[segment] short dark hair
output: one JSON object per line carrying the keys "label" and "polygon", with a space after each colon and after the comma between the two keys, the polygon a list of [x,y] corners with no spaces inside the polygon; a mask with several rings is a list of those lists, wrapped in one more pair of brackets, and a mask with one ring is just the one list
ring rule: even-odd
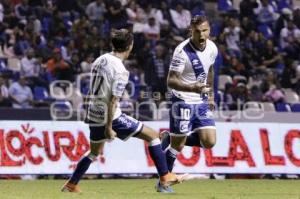
{"label": "short dark hair", "polygon": [[127,51],[133,40],[133,34],[127,30],[125,29],[113,29],[111,32],[111,40],[112,46],[114,51],[118,52],[122,52]]}
{"label": "short dark hair", "polygon": [[208,22],[208,20],[206,16],[204,15],[194,15],[196,16],[192,17],[191,22],[191,26],[193,26],[201,24],[205,22]]}

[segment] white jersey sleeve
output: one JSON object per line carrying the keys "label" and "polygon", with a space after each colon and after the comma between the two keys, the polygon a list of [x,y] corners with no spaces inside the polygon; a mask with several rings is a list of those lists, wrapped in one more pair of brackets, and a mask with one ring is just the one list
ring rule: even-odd
{"label": "white jersey sleeve", "polygon": [[180,74],[184,71],[186,62],[186,55],[182,48],[178,46],[175,50],[173,54],[173,55],[170,66],[170,71],[175,71],[180,73]]}
{"label": "white jersey sleeve", "polygon": [[116,73],[114,79],[113,78],[112,89],[112,95],[116,96],[117,97],[122,97],[123,94],[125,90],[126,86],[128,82],[129,77],[129,73],[126,71],[125,71],[121,73]]}

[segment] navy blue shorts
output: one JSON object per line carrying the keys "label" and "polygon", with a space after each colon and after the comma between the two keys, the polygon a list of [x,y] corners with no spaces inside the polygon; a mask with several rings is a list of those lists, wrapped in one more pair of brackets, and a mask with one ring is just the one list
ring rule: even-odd
{"label": "navy blue shorts", "polygon": [[172,98],[172,107],[170,110],[170,129],[171,133],[179,135],[184,135],[191,132],[196,129],[200,129],[209,128],[215,129],[215,122],[213,118],[213,115],[209,108],[207,101],[204,101],[204,103],[198,104],[188,104],[186,103],[182,100],[174,96]]}
{"label": "navy blue shorts", "polygon": [[[114,120],[113,119],[112,127],[113,129],[116,133],[118,138],[125,141],[131,137],[136,135],[142,130],[143,126],[142,122],[139,121],[123,113],[121,116]],[[105,125],[99,126],[101,125],[97,125],[97,123],[90,122],[89,129],[90,127],[90,141],[93,142],[101,142],[107,140],[104,133],[105,129]]]}

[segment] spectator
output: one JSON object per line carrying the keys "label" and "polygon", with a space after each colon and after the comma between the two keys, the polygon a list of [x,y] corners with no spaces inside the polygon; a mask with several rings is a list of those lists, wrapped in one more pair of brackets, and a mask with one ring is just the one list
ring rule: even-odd
{"label": "spectator", "polygon": [[155,51],[153,55],[149,58],[146,64],[145,71],[145,82],[152,87],[152,92],[159,92],[161,96],[164,96],[167,90],[166,80],[167,76],[168,67],[169,67],[168,59],[166,56],[165,52],[165,48],[161,45],[160,44],[155,47]]}
{"label": "spectator", "polygon": [[76,52],[77,53],[73,53],[71,56],[70,62],[69,60],[68,63],[70,65],[70,69],[71,67],[73,72],[74,72],[74,76],[75,74],[79,74],[83,72],[82,70],[80,61],[78,53]]}
{"label": "spectator", "polygon": [[241,30],[236,20],[232,18],[231,18],[229,22],[229,26],[224,29],[224,33],[227,47],[230,54],[230,55],[234,55],[238,57],[241,57],[239,45],[240,45],[240,32]]}
{"label": "spectator", "polygon": [[21,76],[19,80],[18,81],[13,83],[9,88],[9,94],[12,100],[12,104],[13,108],[21,108],[25,109],[28,108],[32,108],[33,101],[33,95],[31,89],[26,85],[27,83],[26,78]]}
{"label": "spectator", "polygon": [[263,98],[263,93],[259,87],[260,86],[255,85],[251,87],[250,92],[249,100],[252,101],[261,102]]}
{"label": "spectator", "polygon": [[160,27],[158,23],[156,22],[154,17],[149,17],[147,25],[146,23],[143,30],[144,36],[145,34],[146,39],[150,40],[154,40],[155,41],[159,40],[160,36]]}
{"label": "spectator", "polygon": [[234,90],[234,86],[230,83],[226,83],[225,88],[223,95],[223,97],[222,102],[220,106],[221,106],[222,110],[235,110],[237,109],[237,105],[234,103],[232,93],[233,95]]}
{"label": "spectator", "polygon": [[298,78],[297,75],[297,68],[298,62],[293,60],[287,60],[286,66],[283,71],[281,78],[281,86],[284,88],[296,88],[296,82],[300,80],[299,76]]}
{"label": "spectator", "polygon": [[68,41],[66,46],[62,46],[61,49],[62,58],[66,61],[70,61],[71,57],[72,54],[78,51],[77,50],[75,47],[75,42],[74,40],[70,40]]}
{"label": "spectator", "polygon": [[271,85],[268,91],[264,94],[263,99],[263,101],[266,101],[271,102],[277,104],[275,103],[279,103],[284,102],[285,98],[285,97],[283,93],[279,88],[279,87],[275,85]]}
{"label": "spectator", "polygon": [[54,57],[47,61],[47,71],[50,72],[51,75],[57,79],[62,80],[66,80],[73,81],[73,73],[68,63],[63,60],[61,54],[60,49],[56,48],[55,50],[54,48]]}
{"label": "spectator", "polygon": [[298,29],[300,29],[300,7],[296,7],[294,10],[293,15],[293,20]]}
{"label": "spectator", "polygon": [[94,23],[96,23],[102,21],[105,13],[106,12],[105,5],[103,2],[103,0],[95,0],[88,4],[88,6],[86,8],[85,12],[89,19],[90,20]]}
{"label": "spectator", "polygon": [[258,4],[256,0],[242,0],[240,4],[240,14],[241,18],[247,17],[251,19],[254,17],[254,9],[258,7]]}
{"label": "spectator", "polygon": [[81,65],[81,70],[83,73],[87,73],[91,71],[92,65],[92,64],[94,60],[93,54],[89,54],[85,59],[86,60],[82,61],[80,65]]}
{"label": "spectator", "polygon": [[114,1],[109,1],[107,5],[108,9],[107,8],[106,19],[108,20],[111,27],[111,28],[115,28],[118,29],[127,27],[127,23],[128,17],[126,11],[122,5],[120,1],[116,0],[112,0]]}
{"label": "spectator", "polygon": [[172,21],[172,22],[175,26],[175,32],[183,36],[186,32],[186,30],[189,26],[190,25],[191,15],[190,11],[186,10],[183,6],[184,6],[183,3],[179,2],[176,4],[175,11],[174,9],[170,9],[170,13]]}
{"label": "spectator", "polygon": [[31,9],[31,8],[28,4],[28,0],[22,0],[20,3],[15,6],[15,11],[16,17],[26,23],[26,18],[30,16],[32,12]]}
{"label": "spectator", "polygon": [[235,109],[241,110],[243,106],[244,103],[245,105],[245,102],[249,101],[249,95],[248,90],[245,84],[241,82],[236,85],[236,86],[233,90],[231,95],[232,95],[233,100],[233,104],[232,107],[237,108]]}
{"label": "spectator", "polygon": [[28,83],[33,90],[34,86],[41,86],[46,88],[48,87],[47,82],[40,77],[41,74],[42,76],[41,65],[41,61],[38,59],[34,57],[34,50],[30,48],[30,49],[27,50],[26,54],[21,60],[21,75],[27,78]]}
{"label": "spectator", "polygon": [[274,32],[276,37],[279,37],[280,35],[280,31],[285,27],[287,27],[288,21],[292,20],[292,13],[290,9],[286,8],[285,7],[282,11],[282,13],[278,19],[277,20],[275,24],[275,30]]}
{"label": "spectator", "polygon": [[259,8],[254,9],[254,11],[257,16],[257,21],[261,24],[263,24],[272,25],[272,24],[276,19],[276,13],[273,7],[269,4],[269,0],[261,0],[261,2],[258,7]]}
{"label": "spectator", "polygon": [[275,48],[272,40],[268,40],[266,43],[266,47],[262,50],[261,56],[262,62],[262,66],[265,68],[273,69],[274,73],[276,71],[276,67],[283,62],[281,56]]}
{"label": "spectator", "polygon": [[4,18],[4,8],[2,3],[0,1],[0,23],[2,23]]}
{"label": "spectator", "polygon": [[7,107],[11,106],[11,102],[10,102],[8,89],[5,83],[5,79],[1,76],[0,77],[0,107]]}

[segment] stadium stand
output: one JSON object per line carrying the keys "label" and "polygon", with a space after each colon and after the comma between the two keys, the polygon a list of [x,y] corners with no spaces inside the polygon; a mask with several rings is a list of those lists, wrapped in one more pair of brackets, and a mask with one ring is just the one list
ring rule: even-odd
{"label": "stadium stand", "polygon": [[[33,92],[34,100],[47,102],[51,98],[58,100],[65,100],[71,102],[73,107],[79,107],[83,100],[83,95],[87,94],[89,77],[81,78],[89,71],[92,61],[100,55],[111,50],[109,44],[109,32],[111,28],[128,28],[133,31],[135,39],[135,46],[130,60],[125,63],[132,74],[130,78],[132,84],[130,90],[132,102],[128,109],[135,109],[135,102],[147,102],[154,93],[161,93],[154,98],[155,104],[168,102],[169,98],[165,93],[167,72],[174,47],[188,36],[188,32],[182,28],[186,26],[174,16],[184,16],[189,17],[198,14],[205,14],[209,16],[212,29],[212,39],[218,44],[219,54],[216,64],[216,74],[219,74],[217,83],[218,89],[216,100],[221,110],[235,110],[240,107],[236,102],[245,103],[253,101],[262,102],[262,108],[266,111],[289,111],[293,104],[299,103],[300,85],[300,23],[300,9],[290,1],[282,0],[258,1],[251,1],[243,0],[239,1],[223,0],[213,1],[191,0],[161,1],[128,0],[118,1],[98,0],[78,1],[73,5],[68,1],[21,1],[0,1],[3,8],[3,17],[0,23],[0,74],[8,88],[24,73],[21,61],[30,63],[32,67],[25,74],[34,74],[39,76],[28,77],[28,83]],[[55,81],[66,81],[74,87],[72,94],[67,91],[69,86],[61,84],[51,87]],[[27,58],[27,54],[32,48],[35,56]],[[1,107],[10,107],[12,103],[0,103]],[[39,103],[33,103],[33,109],[41,108]],[[149,118],[152,118],[151,106],[148,106]],[[112,8],[119,10],[118,14],[110,12]],[[163,110],[169,108],[162,105]]]}

